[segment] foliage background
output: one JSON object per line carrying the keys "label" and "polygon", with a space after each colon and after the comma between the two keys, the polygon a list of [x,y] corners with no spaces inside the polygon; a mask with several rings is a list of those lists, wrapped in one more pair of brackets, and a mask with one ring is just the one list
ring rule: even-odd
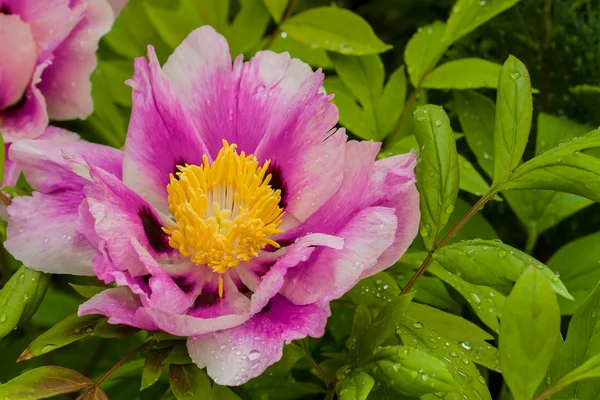
{"label": "foliage background", "polygon": [[[209,24],[227,35],[233,54],[244,53],[247,58],[266,45],[275,51],[285,51],[325,70],[328,80],[325,86],[341,100],[351,92],[336,78],[340,55],[303,45],[279,31],[266,5],[282,2],[257,0],[210,1],[206,0],[130,0],[113,29],[100,43],[98,68],[92,76],[95,113],[86,120],[59,124],[90,140],[118,147],[123,147],[131,105],[131,91],[123,82],[133,74],[133,58],[145,55],[147,43],[154,45],[161,64],[189,32],[200,25]],[[500,64],[512,53],[528,67],[533,87],[539,90],[534,96],[534,120],[524,159],[535,157],[538,128],[571,121],[570,130],[585,133],[600,124],[600,6],[595,0],[522,0],[455,43],[437,65],[473,56]],[[559,273],[566,286],[581,304],[599,280],[600,241],[600,206],[591,202],[566,203],[537,216],[550,228],[536,233],[528,227],[541,204],[534,204],[532,197],[517,195],[513,201],[492,201],[460,231],[455,241],[477,238],[496,239],[527,252]],[[309,361],[302,356],[309,351],[331,380],[346,360],[347,341],[351,339],[355,304],[377,308],[396,295],[411,276],[399,263],[384,275],[362,283],[348,296],[334,305],[326,336],[288,347],[282,362],[236,391],[244,399],[323,399],[324,388]],[[50,364],[68,367],[96,379],[132,349],[145,341],[141,332],[124,340],[107,339],[92,335],[37,358],[16,364],[15,360],[36,337],[75,311],[83,299],[69,284],[98,285],[92,279],[67,276],[53,276],[47,293],[36,315],[0,341],[0,382],[6,382],[28,369]],[[293,15],[318,7],[335,6],[350,10],[364,18],[382,41],[394,47],[380,54],[388,83],[398,67],[406,63],[404,57],[407,43],[420,28],[437,20],[446,21],[455,4],[453,0],[300,0],[294,3]],[[439,274],[427,274],[421,279],[416,300],[464,317],[489,331],[476,315],[471,301],[447,280],[443,284]],[[158,383],[143,391],[139,391],[143,358],[127,362],[102,385],[111,399],[145,399],[170,398],[168,377],[163,374]],[[456,94],[449,90],[430,90],[416,101],[442,105],[447,112],[453,131],[465,131],[456,106]],[[481,368],[494,399],[511,398],[500,374]],[[462,190],[445,232],[478,200],[478,196]],[[471,164],[477,176],[487,176],[478,162],[478,155],[463,138],[457,141],[458,152]],[[386,140],[383,155],[404,149],[400,139],[412,136],[409,122],[406,129]],[[3,286],[19,265],[4,252],[0,280]],[[564,333],[575,308],[560,300]],[[381,388],[368,398],[405,398]],[[383,135],[368,137],[347,125],[348,129],[362,139],[384,139]],[[491,99],[497,97],[495,88],[477,90]],[[560,117],[560,121],[538,117],[540,112]],[[411,250],[426,250],[418,237]],[[510,292],[509,285],[493,289],[505,294]]]}

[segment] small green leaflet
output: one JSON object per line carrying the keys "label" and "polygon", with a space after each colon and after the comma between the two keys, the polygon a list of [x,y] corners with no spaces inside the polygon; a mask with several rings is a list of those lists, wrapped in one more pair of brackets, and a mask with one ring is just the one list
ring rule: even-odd
{"label": "small green leaflet", "polygon": [[524,64],[514,57],[510,56],[502,67],[498,85],[494,137],[494,173],[493,186],[507,180],[511,172],[518,166],[526,146],[531,126],[532,112],[532,103],[531,86],[529,74]]}
{"label": "small green leaflet", "polygon": [[284,12],[287,8],[288,0],[263,0],[265,5],[271,14],[276,23],[280,22]]}
{"label": "small green leaflet", "polygon": [[297,41],[313,48],[322,49],[349,55],[358,55],[377,54],[392,48],[385,44],[376,36],[371,27],[362,17],[348,10],[335,7],[316,7],[292,16],[281,25],[281,29]]}
{"label": "small green leaflet", "polygon": [[536,267],[528,267],[516,284],[505,302],[500,328],[499,345],[501,365],[504,377],[515,400],[531,400],[538,386],[544,378],[551,361],[560,327],[560,314],[556,297],[547,281]]}
{"label": "small green leaflet", "polygon": [[29,320],[37,310],[45,294],[49,284],[50,274],[46,274],[29,269],[22,265],[13,275],[0,291],[0,338],[6,336],[19,322]]}
{"label": "small green leaflet", "polygon": [[18,360],[25,360],[42,355],[59,348],[74,342],[92,334],[96,325],[103,317],[99,315],[88,315],[80,317],[74,314],[62,320],[35,339],[21,355]]}
{"label": "small green leaflet", "polygon": [[4,384],[0,384],[0,398],[5,399],[39,399],[51,397],[63,394],[76,392],[92,385],[94,382],[90,379],[75,371],[66,368],[55,366],[44,366],[26,372]]}
{"label": "small green leaflet", "polygon": [[425,77],[423,81],[422,86],[426,88],[441,89],[462,89],[485,88],[496,88],[502,66],[498,64],[485,60],[477,58],[466,58],[448,62],[439,66]]}
{"label": "small green leaflet", "polygon": [[534,258],[519,250],[495,240],[474,240],[461,243],[457,243],[445,246],[435,251],[434,258],[440,265],[452,272],[458,274],[467,281],[479,285],[499,285],[518,281],[522,274],[530,267],[535,267],[551,286],[555,292],[568,299],[573,299],[558,276],[547,267]]}
{"label": "small green leaflet", "polygon": [[[581,306],[577,310],[570,321],[566,339],[563,346],[555,353],[549,372],[549,379],[551,383],[556,382],[581,366],[587,361],[600,353],[600,320],[598,316],[600,312],[600,283]],[[564,390],[552,396],[552,400],[563,400],[580,399],[584,400],[597,398],[600,394],[600,385],[598,380],[584,380],[569,386]]]}
{"label": "small green leaflet", "polygon": [[422,28],[410,38],[405,49],[404,57],[411,83],[416,87],[420,87],[423,79],[435,66],[448,47],[443,40],[445,32],[446,26],[442,21],[436,21],[435,22]]}
{"label": "small green leaflet", "polygon": [[567,244],[556,251],[547,263],[548,267],[560,274],[561,279],[573,297],[575,301],[569,301],[559,298],[559,303],[562,315],[569,315],[573,314],[592,292],[597,284],[600,280],[600,247],[596,245],[600,242],[600,231],[593,234],[577,239]]}
{"label": "small green leaflet", "polygon": [[422,216],[420,226],[420,231],[427,248],[432,249],[438,239],[438,235],[445,225],[453,211],[459,188],[459,169],[457,152],[452,130],[447,116],[441,107],[432,105],[418,107],[414,114],[415,128],[415,135],[420,146],[420,155],[416,170],[417,180],[417,186],[420,196],[420,205]]}
{"label": "small green leaflet", "polygon": [[520,0],[458,0],[453,7],[452,12],[447,22],[448,25],[444,39],[449,45],[455,42],[465,35],[477,28],[495,16],[516,4]]}
{"label": "small green leaflet", "polygon": [[359,370],[348,375],[340,382],[337,384],[336,389],[340,400],[366,400],[375,382],[373,378],[365,372]]}
{"label": "small green leaflet", "polygon": [[210,398],[211,394],[211,385],[206,373],[198,368],[195,364],[181,365],[171,364],[173,365],[169,365],[169,377],[171,388],[177,400],[201,400]]}

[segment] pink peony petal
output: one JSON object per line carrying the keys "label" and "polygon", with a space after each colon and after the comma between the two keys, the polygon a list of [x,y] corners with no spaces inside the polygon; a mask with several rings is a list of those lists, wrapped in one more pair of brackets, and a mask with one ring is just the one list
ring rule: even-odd
{"label": "pink peony petal", "polygon": [[124,324],[142,329],[150,330],[157,330],[156,325],[142,313],[139,312],[141,305],[139,298],[126,287],[115,288],[107,289],[94,296],[79,307],[78,316],[93,314],[100,314],[109,317],[108,322],[114,324]]}
{"label": "pink peony petal", "polygon": [[176,165],[191,164],[201,164],[203,155],[208,152],[185,110],[161,71],[153,49],[150,45],[148,52],[149,63],[142,58],[135,59],[135,75],[129,83],[133,89],[133,109],[125,147],[124,182],[138,193],[148,200],[161,211],[166,213],[168,208],[166,187],[169,182],[169,174],[177,172]]}
{"label": "pink peony petal", "polygon": [[48,124],[48,115],[46,109],[46,101],[37,87],[42,73],[47,66],[51,63],[51,59],[44,59],[44,61],[39,63],[36,67],[27,89],[21,101],[13,106],[0,111],[0,125],[5,143],[13,142],[22,139],[31,139],[40,136],[44,131]]}
{"label": "pink peony petal", "polygon": [[85,118],[91,114],[93,110],[90,76],[97,66],[96,53],[100,38],[110,30],[114,17],[111,9],[105,0],[74,0],[72,5],[73,9],[82,8],[82,17],[66,37],[53,51],[53,63],[42,73],[42,81],[38,86],[45,98],[50,118],[57,120],[65,120],[77,118]]}
{"label": "pink peony petal", "polygon": [[18,15],[6,15],[0,13],[0,42],[2,44],[4,56],[0,58],[0,110],[10,107],[19,101],[23,95],[31,79],[36,64],[37,54],[35,43],[29,26],[20,19]]}
{"label": "pink peony petal", "polygon": [[387,247],[393,244],[397,223],[393,208],[381,207],[370,207],[357,212],[347,224],[336,234],[345,240],[343,250],[327,249],[323,250],[306,262],[289,271],[286,277],[286,282],[281,293],[295,304],[309,304],[321,301],[329,301],[339,298],[359,281],[364,271],[376,264],[378,259]]}
{"label": "pink peony petal", "polygon": [[321,303],[304,306],[294,305],[281,296],[275,296],[264,310],[239,327],[209,334],[196,338],[189,338],[187,343],[190,356],[195,363],[201,368],[206,367],[208,373],[217,384],[234,386],[243,384],[250,379],[259,375],[270,365],[281,359],[284,344],[307,336],[318,337],[323,336],[326,321],[330,313],[328,304]]}
{"label": "pink peony petal", "polygon": [[92,180],[84,189],[90,213],[93,217],[93,227],[85,227],[86,231],[93,230],[101,243],[105,246],[115,267],[120,270],[128,271],[132,277],[145,275],[149,273],[132,243],[132,239],[136,240],[153,256],[161,255],[166,256],[177,251],[169,246],[167,236],[161,229],[167,224],[148,202],[126,186],[118,177],[103,170],[90,166],[90,175]]}
{"label": "pink peony petal", "polygon": [[14,198],[12,204],[8,207],[9,219],[7,234],[8,238],[4,244],[6,249],[25,265],[30,268],[39,271],[53,273],[62,273],[78,275],[93,275],[91,261],[96,253],[84,236],[77,231],[77,224],[78,208],[83,198],[83,193],[72,190],[67,190],[54,194],[46,194],[34,192],[32,196],[23,196]]}

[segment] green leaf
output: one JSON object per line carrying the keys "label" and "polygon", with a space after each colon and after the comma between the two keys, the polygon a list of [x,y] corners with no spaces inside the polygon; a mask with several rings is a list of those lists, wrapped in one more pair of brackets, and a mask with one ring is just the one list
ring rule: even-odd
{"label": "green leaf", "polygon": [[[469,220],[452,238],[449,243],[456,243],[476,237],[488,239],[496,239],[499,237],[489,222],[483,217],[481,213],[475,213]],[[472,207],[473,205],[458,197],[455,204],[455,208],[450,217],[444,229],[440,232],[439,237],[445,237],[452,229],[466,214]],[[427,250],[420,236],[415,239],[411,247],[413,251]]]}
{"label": "green leaf", "polygon": [[404,108],[407,87],[407,83],[404,65],[400,65],[390,76],[384,88],[381,96],[378,100],[375,107],[377,110],[378,125],[380,129],[380,137],[383,138],[392,132]]}
{"label": "green leaf", "polygon": [[[570,322],[565,342],[560,352],[555,353],[549,372],[551,382],[555,382],[572,372],[582,365],[591,358],[600,354],[600,320],[597,316],[600,312],[600,283],[582,305],[577,309]],[[594,399],[600,395],[600,386],[598,380],[586,380],[570,386],[552,397],[553,400],[584,399]]]}
{"label": "green leaf", "polygon": [[426,76],[421,85],[426,88],[443,89],[460,89],[485,88],[497,88],[499,77],[502,66],[498,64],[485,60],[477,58],[466,58],[448,62],[438,67]]}
{"label": "green leaf", "polygon": [[330,57],[335,68],[336,72],[344,84],[356,98],[360,102],[363,107],[374,106],[381,94],[384,80],[384,71],[383,64],[378,55],[361,56],[361,57],[330,53]]}
{"label": "green leaf", "polygon": [[593,129],[588,126],[576,123],[565,118],[557,117],[543,112],[538,114],[537,123],[536,150],[536,154],[545,152],[559,145],[568,142],[576,137],[583,136],[590,132]]}
{"label": "green leaf", "polygon": [[[372,354],[371,350],[380,345],[394,333],[397,326],[397,320],[403,315],[404,311],[412,300],[415,294],[406,294],[393,299],[382,309],[369,327],[364,333],[358,343],[356,349],[356,353],[360,355]],[[356,360],[360,359],[357,356]]]}
{"label": "green leaf", "polygon": [[173,346],[168,356],[163,362],[163,364],[174,364],[181,365],[190,364],[193,362],[190,357],[185,342],[181,342],[183,343],[178,343]]}
{"label": "green leaf", "polygon": [[577,239],[567,244],[556,251],[547,263],[548,267],[560,275],[561,279],[574,298],[574,301],[569,301],[559,298],[559,304],[563,315],[571,315],[586,299],[593,291],[600,279],[600,249],[597,245],[600,241],[600,231],[593,234]]}
{"label": "green leaf", "polygon": [[180,365],[173,364],[169,366],[169,376],[171,388],[175,396],[179,400],[209,400],[211,397],[211,386],[207,375],[194,364]]}
{"label": "green leaf", "polygon": [[154,349],[149,352],[145,360],[143,369],[142,373],[141,386],[140,390],[143,390],[153,385],[160,377],[163,371],[164,367],[163,362],[168,355],[170,349],[166,348],[161,349]]}
{"label": "green leaf", "polygon": [[281,29],[294,39],[308,46],[349,55],[364,55],[381,53],[392,47],[385,44],[376,36],[371,27],[362,17],[348,10],[335,7],[316,7],[295,15],[290,18],[281,25]]}
{"label": "green leaf", "polygon": [[221,34],[227,36],[229,29],[228,23],[230,4],[230,0],[191,0],[202,20],[205,24],[210,25]]}
{"label": "green leaf", "polygon": [[499,324],[498,320],[504,304],[505,296],[496,290],[487,286],[477,285],[467,282],[457,275],[452,273],[434,262],[429,268],[428,271],[454,288],[465,298],[481,321],[497,333],[499,329]]}
{"label": "green leaf", "polygon": [[64,319],[35,339],[21,355],[18,361],[27,360],[42,355],[88,336],[92,333],[96,325],[103,317],[99,315],[89,315],[78,317],[75,313]]}
{"label": "green leaf", "polygon": [[149,19],[162,39],[171,49],[175,49],[192,31],[204,24],[193,4],[196,1],[190,0],[179,0],[174,8],[172,5],[163,6],[154,2],[145,2],[144,5]]}
{"label": "green leaf", "polygon": [[363,371],[358,370],[346,376],[341,382],[337,382],[336,388],[337,393],[340,400],[366,400],[375,383],[374,379],[370,375]]}
{"label": "green leaf", "polygon": [[456,315],[450,314],[425,305],[413,302],[408,305],[405,315],[420,321],[429,327],[439,332],[442,332],[446,338],[458,342],[468,342],[492,340],[493,336],[473,323]]}
{"label": "green leaf", "polygon": [[503,375],[515,400],[530,400],[535,393],[538,386],[542,381],[550,364],[560,326],[560,314],[556,297],[546,278],[534,267],[529,267],[518,281],[506,301],[500,326],[499,344],[501,364]]}
{"label": "green leaf", "polygon": [[128,123],[114,101],[113,96],[110,89],[109,76],[105,75],[103,70],[99,68],[90,76],[92,84],[92,96],[94,103],[94,112],[83,124],[84,129],[89,131],[89,135],[96,138],[96,140],[111,146],[118,148],[122,148],[124,144]]}
{"label": "green leaf", "polygon": [[434,330],[441,333],[448,339],[458,343],[462,346],[467,356],[474,362],[493,370],[499,371],[499,357],[498,350],[485,341],[490,340],[494,337],[471,322],[456,315],[447,313],[431,307],[413,302],[409,306],[405,314],[406,315],[420,322]]}
{"label": "green leaf", "polygon": [[600,86],[596,85],[583,84],[581,85],[577,85],[573,87],[570,87],[569,90],[572,93],[587,93],[596,94],[600,93]]}
{"label": "green leaf", "polygon": [[[416,292],[415,297],[416,301],[442,309],[447,310],[457,310],[461,308],[454,298],[453,294],[448,291],[448,287],[444,284],[442,280],[433,276],[422,276],[417,282],[414,287]],[[399,283],[404,287],[408,282],[414,271],[409,275],[404,275],[403,279],[399,279]]]}
{"label": "green leaf", "polygon": [[270,20],[270,15],[262,0],[241,0],[241,9],[234,19],[227,37],[230,48],[230,53],[234,56],[244,53],[251,50],[260,43]]}
{"label": "green leaf", "polygon": [[81,302],[80,297],[70,291],[64,291],[50,284],[44,298],[40,305],[38,310],[31,319],[31,322],[43,329],[49,329],[63,319],[64,319],[70,315],[76,313]]}
{"label": "green leaf", "polygon": [[382,349],[374,355],[375,360],[365,367],[378,381],[400,393],[410,396],[421,396],[429,393],[450,392],[461,390],[444,362],[435,356],[423,351],[413,349],[407,346],[390,346]]}
{"label": "green leaf", "polygon": [[451,14],[447,22],[448,25],[444,39],[449,45],[483,24],[490,19],[516,4],[520,0],[458,0],[454,6]]}
{"label": "green leaf", "polygon": [[[499,329],[498,320],[504,304],[505,296],[496,290],[487,286],[477,285],[467,282],[457,275],[452,273],[444,268],[434,261],[429,267],[427,271],[453,288],[464,297],[473,309],[477,316],[489,327],[497,333]],[[401,262],[409,265],[416,269],[420,266],[427,255],[427,252],[408,252],[402,257]]]}
{"label": "green leaf", "polygon": [[263,0],[265,5],[271,14],[276,23],[280,23],[282,17],[284,12],[287,8],[288,0]]}
{"label": "green leaf", "polygon": [[462,278],[469,282],[480,285],[499,285],[518,281],[523,273],[531,266],[536,268],[547,281],[555,292],[568,299],[573,299],[558,276],[547,267],[534,258],[520,251],[498,241],[482,240],[475,240],[462,243],[451,244],[436,250],[434,254],[434,259],[445,268],[454,273],[460,274]]}
{"label": "green leaf", "polygon": [[97,294],[107,289],[109,287],[95,286],[86,286],[69,283],[70,286],[78,293],[82,296],[88,299],[93,297]]}
{"label": "green leaf", "polygon": [[[316,384],[312,382],[302,382],[294,380],[293,377],[269,377],[264,374],[251,380],[242,386],[243,390],[239,395],[245,400],[260,400],[264,399],[275,400],[296,400],[305,399],[313,397],[318,398],[322,398],[325,392],[323,388],[322,384]],[[318,393],[321,396],[313,396]]]}
{"label": "green leaf", "polygon": [[66,368],[55,366],[45,366],[28,371],[4,384],[0,384],[0,397],[4,399],[39,399],[46,398],[63,394],[76,392],[92,385],[93,381],[77,372]]}
{"label": "green leaf", "polygon": [[415,113],[415,135],[420,146],[420,160],[417,165],[416,171],[417,179],[417,185],[420,195],[421,220],[420,231],[427,248],[431,250],[437,241],[439,232],[443,229],[453,211],[459,188],[459,168],[455,142],[448,118],[442,107],[431,105],[418,107]]}
{"label": "green leaf", "polygon": [[411,83],[416,87],[420,87],[423,79],[435,66],[447,48],[447,46],[443,39],[447,25],[440,21],[435,22],[420,29],[411,38],[408,42],[405,49],[404,57]]}
{"label": "green leaf", "polygon": [[362,337],[365,332],[365,327],[371,326],[372,320],[372,316],[371,312],[367,306],[360,304],[355,308],[350,334],[346,342],[347,348],[352,351],[356,349],[356,344],[360,341]]}
{"label": "green leaf", "polygon": [[518,166],[526,146],[531,126],[532,112],[532,105],[531,86],[529,74],[524,64],[514,57],[510,56],[502,67],[498,87],[494,136],[494,174],[493,185],[506,181],[513,170]]}
{"label": "green leaf", "polygon": [[[148,44],[152,44],[155,47],[159,60],[163,60],[170,54],[172,50],[161,38],[147,14],[145,5],[147,0],[129,0],[127,6],[123,10],[110,31],[103,39],[109,47],[117,53],[131,60],[136,57],[142,56],[146,54]],[[93,106],[98,107],[96,100]]]}
{"label": "green leaf", "polygon": [[214,384],[212,388],[212,400],[243,400],[227,387]]}
{"label": "green leaf", "polygon": [[494,167],[494,131],[496,107],[491,99],[474,91],[466,90],[468,91],[454,91],[454,109],[457,114],[467,142],[470,148],[476,156],[478,163],[489,177],[493,175]]}
{"label": "green leaf", "polygon": [[394,140],[394,142],[380,154],[381,158],[398,154],[404,154],[410,152],[411,150],[415,150],[419,148],[419,145],[417,141],[415,136],[411,134],[412,135],[402,137]]}
{"label": "green leaf", "polygon": [[564,145],[556,147],[528,161],[517,168],[513,173],[509,181],[502,186],[507,189],[541,189],[561,191],[585,197],[596,202],[600,202],[600,159],[581,153],[581,150],[599,146],[600,131],[593,131],[585,136],[576,138]]}
{"label": "green leaf", "polygon": [[287,33],[280,33],[270,46],[270,50],[279,53],[286,51],[288,52],[292,58],[298,58],[316,68],[320,67],[326,69],[332,68],[333,65],[329,57],[325,51],[309,47],[302,44],[288,36]]}
{"label": "green leaf", "polygon": [[[378,118],[376,113],[377,103],[381,96],[384,78],[383,65],[378,55],[372,55],[359,57],[330,53],[330,57],[341,81],[329,77],[326,83],[326,88],[333,91],[336,95],[333,102],[340,107],[340,121],[358,136],[364,139],[372,139],[377,140],[381,138],[381,130],[378,124]],[[354,98],[360,102],[362,108],[357,105]]]}
{"label": "green leaf", "polygon": [[19,322],[23,322],[29,320],[37,310],[45,294],[49,284],[50,275],[35,271],[21,266],[8,281],[0,291],[0,338],[6,336]]}
{"label": "green leaf", "polygon": [[333,102],[338,107],[340,123],[356,136],[362,139],[369,140],[377,139],[377,134],[376,127],[370,123],[373,119],[368,120],[365,115],[365,113],[352,97],[343,92],[336,93]]}
{"label": "green leaf", "polygon": [[484,380],[474,363],[469,360],[469,356],[464,352],[467,350],[460,345],[444,337],[443,333],[435,331],[420,321],[412,318],[408,316],[404,316],[397,320],[398,326],[397,332],[402,342],[414,349],[431,355],[444,362],[448,370],[458,385],[457,388],[460,395],[456,394],[447,395],[444,398],[448,400],[453,399],[471,399],[492,400]]}
{"label": "green leaf", "polygon": [[270,376],[274,376],[283,375],[289,372],[297,362],[305,356],[305,354],[301,346],[291,343],[292,344],[285,345],[283,349],[283,354],[280,360],[268,367],[264,373]]}
{"label": "green leaf", "polygon": [[550,388],[549,392],[555,393],[571,384],[585,379],[596,378],[600,378],[600,354],[596,354],[581,365],[563,377],[560,381],[556,383]]}
{"label": "green leaf", "polygon": [[[503,194],[508,203],[514,211],[529,235],[529,240],[533,245],[537,236],[567,217],[589,204],[589,200],[580,197],[565,193],[537,190],[509,191]],[[465,134],[469,146],[476,156],[479,164],[490,177],[493,173],[493,138],[495,114],[495,105],[489,98],[472,91],[454,91],[454,105]],[[580,128],[574,129],[558,121],[553,117],[547,119],[543,113],[538,116],[537,152],[559,145],[563,137],[566,142],[577,136],[582,134]],[[464,180],[461,173],[461,185]]]}
{"label": "green leaf", "polygon": [[468,192],[477,196],[481,196],[489,191],[490,188],[488,184],[485,180],[474,167],[469,160],[460,154],[458,154],[458,159],[460,167],[460,174],[459,189]]}
{"label": "green leaf", "polygon": [[123,340],[128,338],[140,331],[140,329],[128,325],[118,324],[113,324],[109,323],[107,319],[103,319],[98,321],[94,329],[94,335],[95,335],[101,338],[106,338],[110,339],[117,338]]}
{"label": "green leaf", "polygon": [[394,278],[384,271],[377,274],[359,281],[346,295],[351,301],[358,305],[363,305],[367,307],[382,307],[388,302],[396,297],[400,294],[400,290]]}

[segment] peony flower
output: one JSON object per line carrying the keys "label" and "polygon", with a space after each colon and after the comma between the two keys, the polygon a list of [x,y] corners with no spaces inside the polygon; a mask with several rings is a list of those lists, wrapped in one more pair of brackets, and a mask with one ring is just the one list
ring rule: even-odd
{"label": "peony flower", "polygon": [[[91,84],[89,78],[97,63],[95,54],[99,40],[110,28],[114,19],[113,11],[107,0],[0,0],[0,40],[5,56],[0,58],[0,130],[6,144],[19,140],[39,137],[46,128],[49,119],[64,120],[88,117],[92,112]],[[3,185],[14,185],[19,173],[14,167],[14,163],[8,160]]]}
{"label": "peony flower", "polygon": [[257,375],[282,357],[283,344],[306,336],[321,337],[330,312],[329,302],[340,297],[360,280],[391,266],[405,251],[416,235],[419,218],[418,196],[414,183],[415,154],[407,154],[374,161],[381,145],[368,141],[348,141],[344,129],[335,129],[339,111],[321,89],[324,74],[285,53],[259,52],[247,63],[239,56],[232,63],[226,40],[209,27],[201,27],[190,34],[161,68],[150,45],[147,59],[136,58],[134,77],[128,82],[133,90],[133,108],[124,152],[80,141],[37,140],[16,143],[9,152],[36,191],[31,198],[19,197],[11,204],[6,249],[31,268],[48,272],[92,274],[119,287],[106,289],[79,307],[79,315],[104,314],[111,322],[186,337],[190,358],[219,384],[238,385]]}

